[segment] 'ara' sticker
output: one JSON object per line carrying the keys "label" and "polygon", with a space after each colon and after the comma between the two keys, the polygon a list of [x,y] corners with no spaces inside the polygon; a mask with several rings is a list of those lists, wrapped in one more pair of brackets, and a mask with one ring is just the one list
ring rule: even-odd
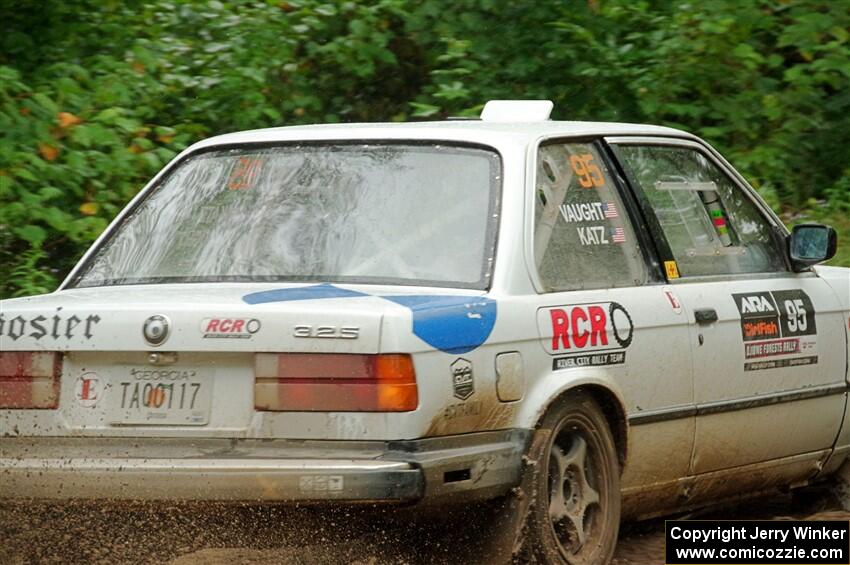
{"label": "'ara' sticker", "polygon": [[740,315],[741,331],[744,348],[745,370],[760,370],[813,364],[817,363],[817,334],[815,310],[808,296],[803,290],[795,290],[737,293],[732,295]]}

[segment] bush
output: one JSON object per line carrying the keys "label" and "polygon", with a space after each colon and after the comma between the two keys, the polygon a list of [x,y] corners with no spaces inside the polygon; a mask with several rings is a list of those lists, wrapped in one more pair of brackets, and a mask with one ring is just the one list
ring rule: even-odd
{"label": "bush", "polygon": [[373,120],[396,114],[403,118],[409,97],[423,76],[415,46],[397,32],[402,26],[398,3],[391,0],[329,4],[314,2],[169,2],[160,0],[143,4],[78,0],[74,2],[55,1],[16,9],[0,3],[0,11],[10,14],[10,33],[0,38],[0,126],[6,134],[0,141],[0,260],[9,267],[0,278],[0,296],[32,294],[53,288],[129,199],[166,163],[190,143],[208,135],[226,131],[314,121]]}

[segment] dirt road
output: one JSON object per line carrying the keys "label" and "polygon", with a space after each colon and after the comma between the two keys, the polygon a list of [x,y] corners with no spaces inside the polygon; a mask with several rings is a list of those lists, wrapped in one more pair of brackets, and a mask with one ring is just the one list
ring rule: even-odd
{"label": "dirt road", "polygon": [[[493,540],[488,539],[489,523],[480,511],[471,514],[463,510],[442,514],[435,521],[420,520],[416,511],[363,508],[285,508],[277,506],[206,504],[202,505],[160,504],[14,504],[0,504],[0,563],[118,563],[227,564],[296,563],[377,565],[387,563],[491,563],[487,551]],[[700,518],[741,518],[764,519],[803,518],[850,519],[850,514],[838,511],[835,503],[818,492],[811,494],[808,507],[801,507],[787,496],[743,503],[736,507],[705,513]],[[623,526],[615,561],[616,565],[663,563],[663,519]]]}

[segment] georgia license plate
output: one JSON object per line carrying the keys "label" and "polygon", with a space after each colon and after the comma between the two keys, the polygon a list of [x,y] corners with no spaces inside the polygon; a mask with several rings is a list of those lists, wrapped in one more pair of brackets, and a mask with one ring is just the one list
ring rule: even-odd
{"label": "georgia license plate", "polygon": [[212,393],[212,375],[207,371],[185,368],[166,368],[130,367],[118,375],[114,375],[110,382],[110,423],[120,425],[204,425],[208,423]]}

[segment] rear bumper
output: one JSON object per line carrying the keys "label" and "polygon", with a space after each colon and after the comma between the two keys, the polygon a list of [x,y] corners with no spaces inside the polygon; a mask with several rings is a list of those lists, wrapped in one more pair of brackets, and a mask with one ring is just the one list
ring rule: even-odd
{"label": "rear bumper", "polygon": [[395,442],[315,441],[236,439],[49,438],[8,437],[0,439],[0,498],[94,499],[175,500],[339,501],[434,502],[489,498],[506,492],[520,481],[522,459],[531,430],[509,430]]}

